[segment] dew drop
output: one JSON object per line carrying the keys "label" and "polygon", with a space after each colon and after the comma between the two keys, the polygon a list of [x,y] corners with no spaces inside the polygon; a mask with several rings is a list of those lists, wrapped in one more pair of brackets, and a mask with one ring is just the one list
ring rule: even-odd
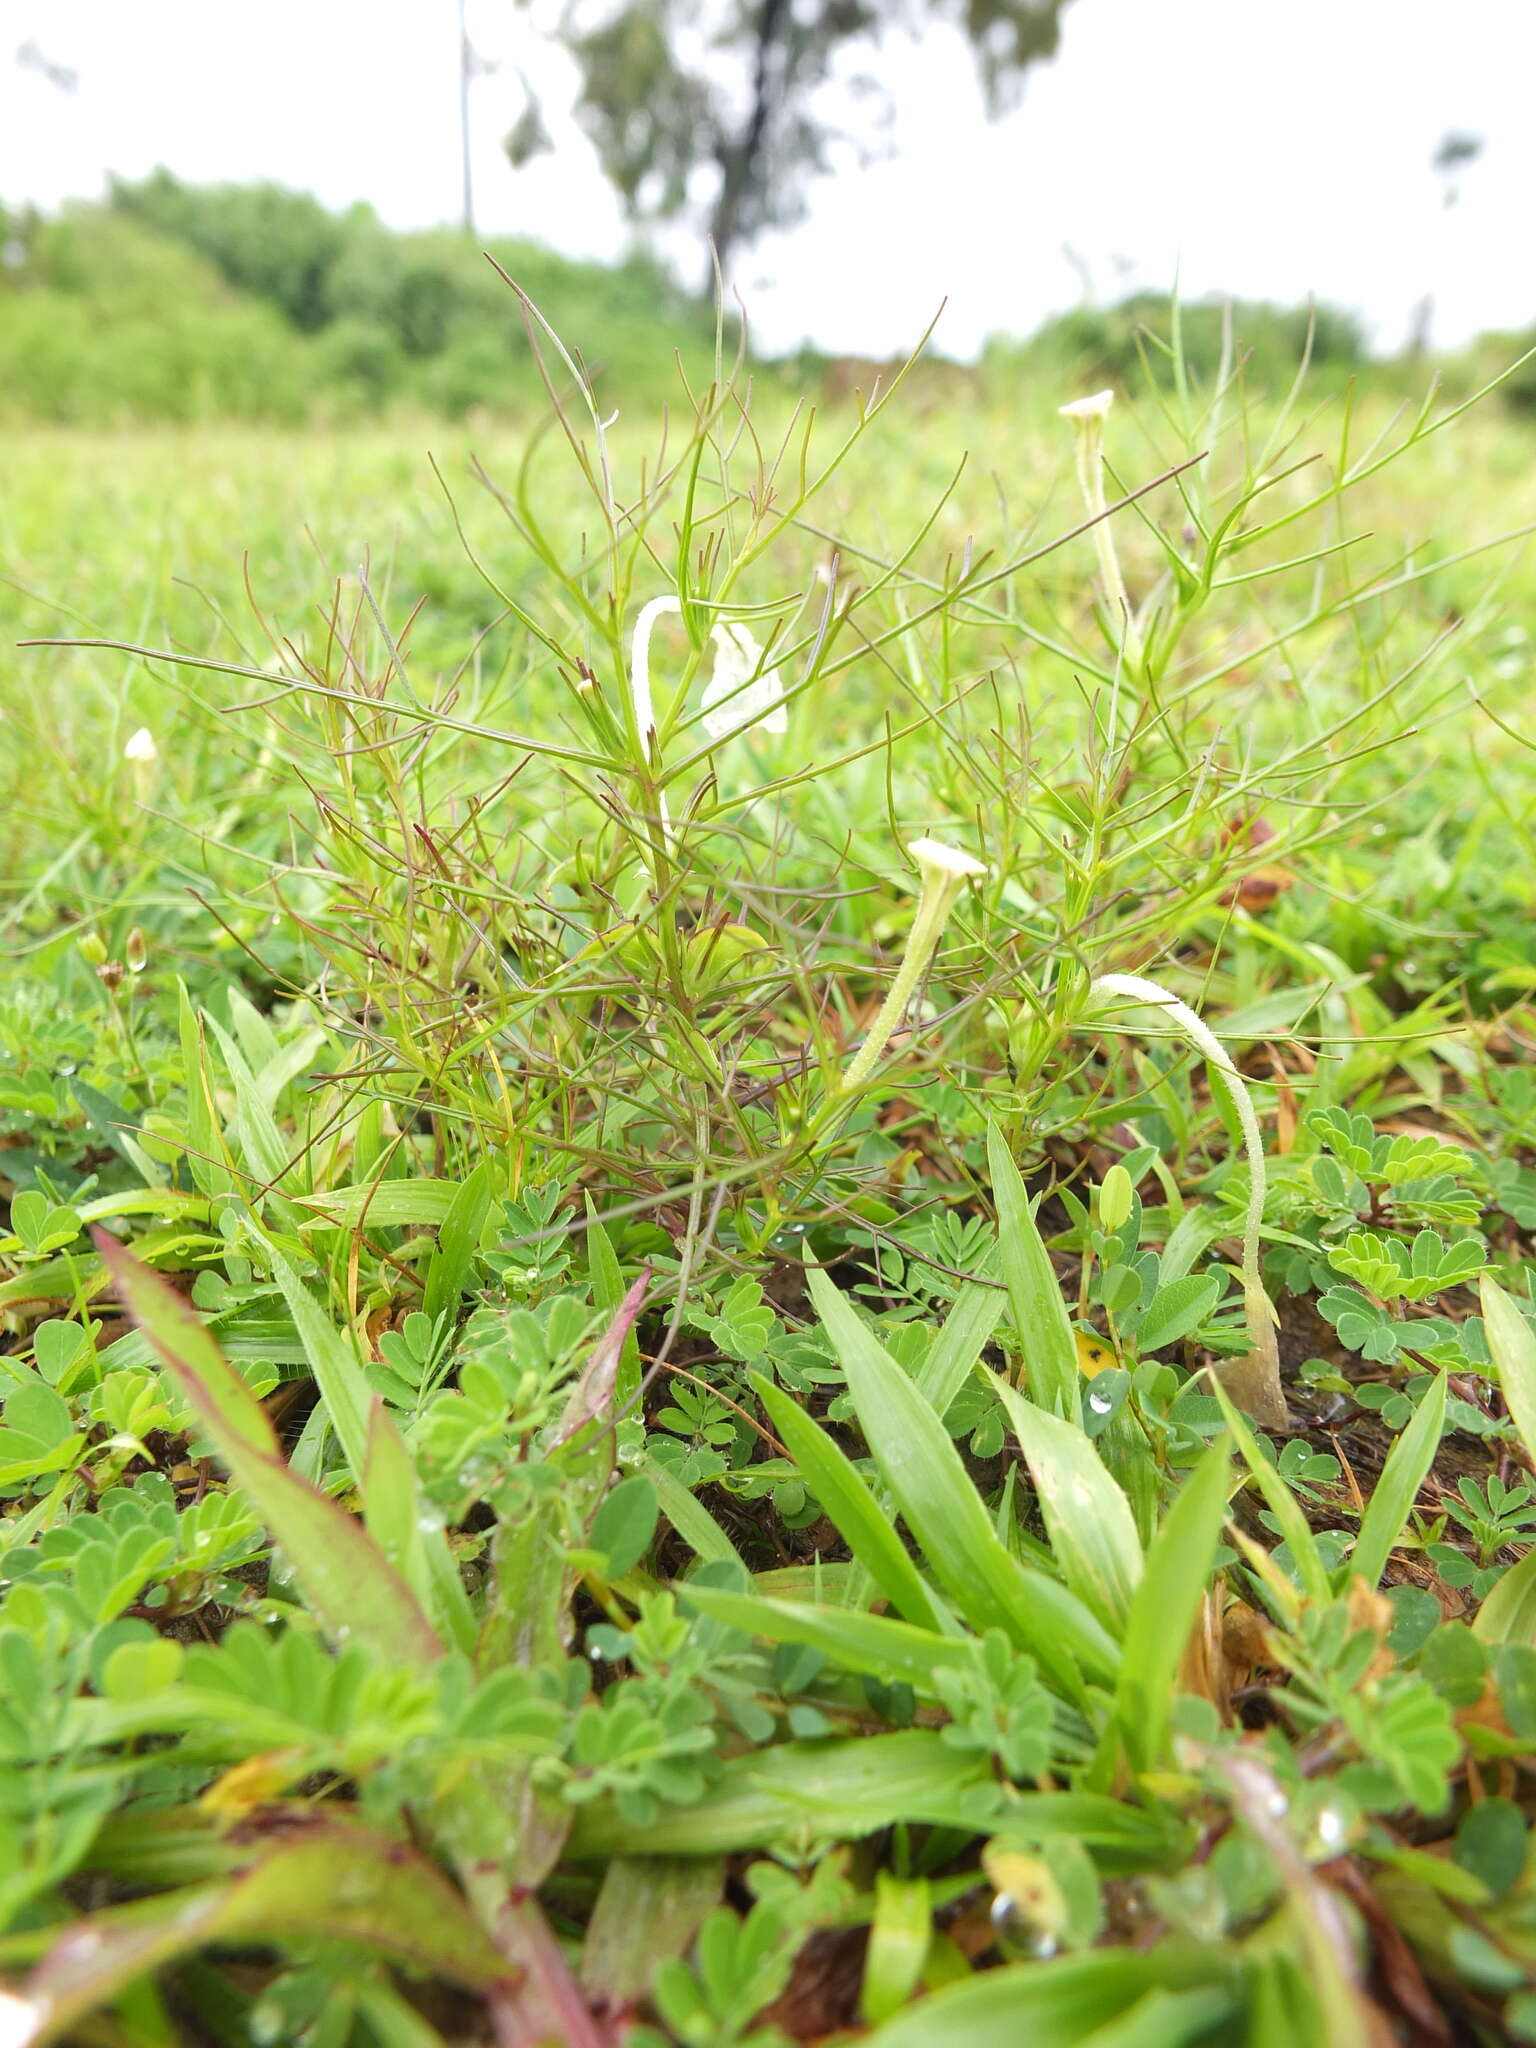
{"label": "dew drop", "polygon": [[1108,1393],[1101,1391],[1094,1391],[1089,1393],[1088,1404],[1093,1412],[1100,1415],[1109,1415],[1114,1405],[1113,1399]]}
{"label": "dew drop", "polygon": [[1317,1814],[1315,1828],[1317,1843],[1322,1850],[1332,1855],[1344,1846],[1348,1831],[1344,1816],[1336,1808],[1324,1807]]}

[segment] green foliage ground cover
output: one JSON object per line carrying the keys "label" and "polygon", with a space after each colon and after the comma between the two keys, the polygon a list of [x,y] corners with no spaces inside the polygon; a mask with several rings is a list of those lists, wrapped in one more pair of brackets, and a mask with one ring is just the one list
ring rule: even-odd
{"label": "green foliage ground cover", "polygon": [[[527,433],[20,435],[3,512],[5,709],[0,1468],[0,1948],[16,2041],[959,2043],[1502,2041],[1536,2034],[1536,1895],[1526,1871],[1536,1729],[1533,937],[1525,439],[1492,409],[1279,397],[1181,373],[1092,431],[1040,407],[885,404],[812,421],[723,381],[605,431],[566,379],[547,424]],[[1267,1429],[1251,1423],[1255,1303],[1274,1302],[1286,1405]],[[1236,1086],[1193,1055],[1172,997],[1215,1028]],[[1237,1111],[1245,1090],[1263,1128],[1261,1184]],[[1090,528],[1073,453],[1089,492],[1128,504]]]}

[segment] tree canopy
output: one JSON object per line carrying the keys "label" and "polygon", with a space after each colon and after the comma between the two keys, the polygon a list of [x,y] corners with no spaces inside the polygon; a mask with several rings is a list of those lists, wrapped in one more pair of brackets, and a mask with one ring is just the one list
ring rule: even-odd
{"label": "tree canopy", "polygon": [[[565,13],[563,38],[580,68],[577,113],[632,219],[668,220],[694,216],[706,224],[722,267],[762,230],[801,218],[810,180],[831,168],[839,144],[868,159],[890,103],[871,62],[887,35],[945,21],[961,30],[974,54],[988,112],[995,116],[1015,103],[1029,65],[1055,52],[1065,0],[789,0],[600,0],[602,12],[588,17],[580,0]],[[543,141],[542,123],[526,116],[507,143],[516,161]],[[845,118],[850,103],[866,110],[855,131]]]}

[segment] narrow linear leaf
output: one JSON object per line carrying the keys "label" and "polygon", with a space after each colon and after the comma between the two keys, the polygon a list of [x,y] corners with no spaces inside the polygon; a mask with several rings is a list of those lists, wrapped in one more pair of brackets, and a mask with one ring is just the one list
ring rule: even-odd
{"label": "narrow linear leaf", "polygon": [[427,1269],[422,1305],[424,1313],[433,1321],[457,1306],[467,1284],[491,1201],[491,1161],[485,1158],[464,1180],[439,1228],[438,1242]]}
{"label": "narrow linear leaf", "polygon": [[1473,1635],[1486,1644],[1516,1643],[1536,1647],[1536,1546],[1534,1546],[1497,1581],[1482,1604],[1472,1624]]}
{"label": "narrow linear leaf", "polygon": [[1324,1606],[1333,1598],[1329,1572],[1310,1526],[1291,1489],[1272,1460],[1266,1457],[1246,1416],[1236,1406],[1217,1375],[1209,1375],[1209,1384],[1231,1435],[1264,1500],[1279,1525],[1283,1539],[1290,1549],[1307,1598]]}
{"label": "narrow linear leaf", "polygon": [[[1004,2041],[1028,2042],[1030,2048],[1072,2048],[1088,2043],[1148,1995],[1159,1991],[1215,1993],[1220,2002],[1203,2008],[1202,2030],[1238,2005],[1241,1979],[1238,1963],[1216,1951],[1164,1942],[1149,1951],[1106,1949],[983,1972],[941,1990],[878,2027],[869,2038],[870,2048],[995,2048]],[[1190,2036],[1175,2032],[1167,2037],[1172,2044]]]}
{"label": "narrow linear leaf", "polygon": [[684,1601],[724,1624],[770,1641],[802,1643],[815,1648],[844,1667],[888,1681],[901,1679],[932,1698],[932,1673],[975,1667],[978,1660],[975,1639],[942,1635],[898,1621],[839,1608],[777,1600],[710,1587],[687,1586],[682,1589]]}
{"label": "narrow linear leaf", "polygon": [[455,1182],[422,1178],[360,1183],[294,1198],[294,1207],[309,1211],[341,1226],[354,1227],[366,1219],[368,1224],[379,1229],[417,1225],[442,1226],[461,1190]]}
{"label": "narrow linear leaf", "polygon": [[648,1458],[641,1468],[655,1486],[662,1515],[703,1562],[742,1562],[728,1535],[672,1472],[658,1462]]}
{"label": "narrow linear leaf", "polygon": [[1161,1757],[1181,1659],[1213,1567],[1227,1511],[1230,1482],[1230,1456],[1225,1442],[1210,1447],[1186,1479],[1148,1549],[1144,1572],[1132,1602],[1123,1640],[1123,1657],[1116,1699],[1117,1718],[1127,1751],[1139,1769],[1152,1769]]}
{"label": "narrow linear leaf", "polygon": [[649,1991],[658,1961],[684,1952],[723,1892],[727,1866],[723,1858],[616,1857],[605,1871],[581,1950],[580,1983],[589,2000],[615,2009],[637,2004]]}
{"label": "narrow linear leaf", "polygon": [[937,1606],[885,1512],[840,1446],[789,1396],[760,1374],[748,1373],[749,1382],[810,1489],[858,1561],[899,1612],[928,1631],[944,1626]]}
{"label": "narrow linear leaf", "polygon": [[1430,1469],[1443,1432],[1447,1394],[1447,1375],[1439,1373],[1390,1451],[1375,1486],[1350,1557],[1340,1569],[1342,1578],[1363,1577],[1372,1589],[1379,1583],[1389,1556],[1407,1524],[1419,1490]]}
{"label": "narrow linear leaf", "polygon": [[1536,1460],[1536,1335],[1512,1297],[1489,1273],[1480,1280],[1480,1299],[1488,1345],[1508,1410],[1528,1455]]}
{"label": "narrow linear leaf", "polygon": [[996,1287],[970,1284],[961,1288],[917,1375],[917,1387],[940,1417],[944,1416],[962,1389],[1001,1317],[1007,1295]]}
{"label": "narrow linear leaf", "polygon": [[362,1363],[349,1339],[338,1330],[280,1250],[269,1242],[268,1251],[274,1274],[296,1327],[308,1363],[355,1485],[364,1485],[368,1450],[368,1419],[373,1396]]}
{"label": "narrow linear leaf", "polygon": [[1122,1631],[1143,1567],[1142,1549],[1131,1508],[1121,1487],[1106,1470],[1089,1438],[1075,1425],[1025,1399],[1006,1380],[982,1368],[984,1382],[1000,1397],[1033,1479],[1053,1552],[1069,1586],[1114,1634]]}
{"label": "narrow linear leaf", "polygon": [[308,1950],[318,1939],[362,1943],[416,1969],[485,1993],[505,1982],[509,1966],[472,1917],[463,1899],[431,1863],[402,1843],[346,1823],[311,1816],[300,1833],[272,1849],[235,1880],[165,1894],[65,1931],[26,1985],[23,1998],[34,2016],[31,2028],[6,2035],[19,2048],[60,2040],[84,2018],[148,1972],[212,1944],[249,1944],[296,1939]]}
{"label": "narrow linear leaf", "polygon": [[989,1123],[987,1141],[988,1163],[998,1217],[1001,1264],[1013,1321],[1022,1349],[1025,1375],[1032,1398],[1041,1406],[1074,1422],[1080,1421],[1080,1377],[1074,1333],[1052,1264],[1034,1217],[1019,1170],[997,1125]]}
{"label": "narrow linear leaf", "polygon": [[944,1743],[937,1730],[913,1729],[885,1735],[786,1743],[727,1759],[703,1798],[687,1808],[665,1808],[644,1823],[625,1818],[610,1799],[579,1807],[567,1847],[576,1862],[633,1854],[717,1856],[801,1838],[809,1819],[824,1836],[856,1838],[888,1828],[894,1815],[935,1825],[958,1825],[976,1832],[978,1805],[994,1797],[994,1784],[986,1759],[962,1754]]}
{"label": "narrow linear leaf", "polygon": [[932,1940],[932,1901],[929,1883],[924,1877],[905,1879],[886,1871],[877,1872],[874,1910],[860,1999],[861,2013],[865,2020],[874,2023],[902,2009],[918,1986]]}
{"label": "narrow linear leaf", "polygon": [[359,1523],[290,1468],[284,1460],[264,1410],[220,1352],[211,1334],[168,1285],[103,1232],[96,1232],[96,1244],[129,1311],[151,1340],[161,1363],[285,1556],[323,1628],[336,1642],[354,1638],[385,1656],[414,1665],[440,1657],[443,1647],[414,1593]]}
{"label": "narrow linear leaf", "polygon": [[1061,1584],[1020,1564],[1003,1545],[950,1437],[911,1379],[880,1345],[823,1272],[812,1269],[808,1287],[849,1381],[861,1427],[886,1485],[947,1597],[979,1633],[996,1626],[1028,1653],[1068,1696],[1082,1697],[1081,1667],[1096,1676],[1113,1676],[1118,1660],[1116,1645],[1095,1617]]}

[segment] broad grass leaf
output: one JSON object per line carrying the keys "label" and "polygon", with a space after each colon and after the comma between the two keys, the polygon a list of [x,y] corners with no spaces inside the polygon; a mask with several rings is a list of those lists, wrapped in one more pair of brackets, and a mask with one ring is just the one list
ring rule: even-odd
{"label": "broad grass leaf", "polygon": [[439,1228],[436,1247],[428,1263],[422,1303],[423,1312],[433,1321],[457,1305],[466,1288],[491,1200],[491,1161],[484,1158],[461,1184]]}
{"label": "broad grass leaf", "polygon": [[999,1288],[971,1283],[960,1288],[945,1321],[916,1376],[917,1387],[940,1417],[947,1413],[991,1337],[1002,1314],[1006,1296]]}
{"label": "broad grass leaf", "polygon": [[364,1525],[389,1563],[400,1572],[445,1640],[470,1655],[474,1649],[478,1626],[457,1561],[452,1556],[445,1530],[424,1516],[416,1468],[401,1433],[380,1399],[374,1395],[370,1414],[363,1488]]}
{"label": "broad grass leaf", "polygon": [[413,1591],[358,1522],[291,1469],[283,1458],[264,1410],[220,1352],[211,1334],[167,1284],[101,1231],[95,1241],[127,1308],[148,1335],[167,1373],[285,1556],[321,1626],[334,1641],[353,1639],[383,1655],[410,1665],[440,1657],[444,1648]]}
{"label": "broad grass leaf", "polygon": [[998,1217],[1001,1266],[1013,1320],[1022,1349],[1025,1377],[1035,1403],[1074,1422],[1080,1421],[1080,1377],[1073,1329],[1050,1258],[1035,1220],[1019,1170],[996,1123],[989,1123],[987,1141],[988,1165]]}
{"label": "broad grass leaf", "polygon": [[1508,1410],[1528,1454],[1536,1459],[1536,1335],[1513,1299],[1491,1275],[1484,1275],[1480,1283],[1480,1299],[1488,1345]]}
{"label": "broad grass leaf", "polygon": [[889,1682],[904,1681],[928,1697],[934,1697],[933,1673],[976,1667],[979,1650],[974,1638],[941,1635],[908,1623],[836,1607],[792,1602],[701,1586],[682,1587],[683,1599],[717,1621],[768,1641],[806,1644],[844,1667]]}
{"label": "broad grass leaf", "polygon": [[1300,1503],[1273,1461],[1266,1457],[1247,1417],[1238,1409],[1217,1375],[1210,1375],[1209,1384],[1238,1449],[1291,1552],[1306,1597],[1322,1606],[1331,1601],[1333,1589],[1328,1569]]}
{"label": "broad grass leaf", "polygon": [[655,1460],[647,1458],[642,1468],[655,1487],[662,1514],[676,1532],[703,1562],[742,1562],[729,1537],[704,1507],[672,1472]]}
{"label": "broad grass leaf", "polygon": [[1360,1576],[1374,1589],[1379,1583],[1392,1549],[1402,1536],[1419,1490],[1431,1468],[1443,1433],[1447,1395],[1447,1375],[1439,1372],[1390,1451],[1372,1493],[1352,1553],[1340,1571],[1345,1580]]}
{"label": "broad grass leaf", "polygon": [[295,1940],[307,1953],[318,1943],[357,1944],[380,1951],[407,1967],[485,1993],[507,1980],[510,1967],[475,1920],[463,1898],[432,1863],[402,1842],[324,1815],[311,1813],[303,1830],[274,1846],[236,1878],[171,1892],[140,1904],[131,1918],[93,1929],[88,1941],[67,1928],[24,1987],[23,1996],[37,2014],[34,2029],[8,2038],[39,2044],[57,2040],[139,1978],[188,1954],[213,1945],[242,1948]]}
{"label": "broad grass leaf", "polygon": [[802,1840],[808,1827],[819,1837],[854,1839],[882,1831],[898,1816],[910,1822],[978,1830],[977,1816],[997,1795],[988,1759],[953,1750],[934,1729],[910,1729],[882,1735],[785,1743],[728,1758],[701,1800],[686,1808],[666,1807],[643,1823],[625,1818],[607,1798],[579,1808],[568,1841],[568,1854],[576,1861],[606,1860],[609,1855],[656,1854],[720,1855]]}
{"label": "broad grass leaf", "polygon": [[709,1912],[720,1901],[727,1869],[723,1858],[614,1857],[604,1873],[582,1946],[579,1983],[590,2002],[615,2009],[635,2006],[649,1994],[658,1960],[683,1954]]}
{"label": "broad grass leaf", "polygon": [[1123,1655],[1116,1699],[1116,1715],[1127,1752],[1139,1769],[1152,1769],[1162,1753],[1180,1663],[1214,1563],[1226,1517],[1230,1483],[1230,1458],[1225,1442],[1210,1447],[1186,1479],[1148,1549],[1123,1636]]}
{"label": "broad grass leaf", "polygon": [[1200,1949],[1164,1942],[1144,1953],[1125,1948],[1092,1950],[1046,1962],[1021,1964],[983,1972],[931,1995],[878,2028],[868,2038],[871,2048],[997,2048],[1000,2043],[1017,2041],[1035,2048],[1087,2048],[1103,2031],[1118,2044],[1119,2030],[1111,2037],[1107,2030],[1147,1999],[1160,1998],[1152,2008],[1163,2031],[1129,2035],[1138,2048],[1172,2048],[1206,2034],[1239,2008],[1241,1966],[1216,1948]]}
{"label": "broad grass leaf", "polygon": [[1487,1645],[1514,1643],[1536,1648],[1536,1545],[1498,1580],[1483,1602],[1471,1626],[1475,1636]]}
{"label": "broad grass leaf", "polygon": [[221,1123],[214,1108],[214,1090],[202,1025],[194,1010],[184,982],[178,981],[178,1026],[186,1093],[186,1164],[192,1180],[205,1197],[213,1197],[233,1192],[238,1183],[228,1164]]}
{"label": "broad grass leaf", "polygon": [[945,1626],[940,1611],[889,1518],[840,1446],[787,1394],[759,1374],[748,1373],[749,1382],[809,1488],[870,1578],[902,1614],[929,1631]]}
{"label": "broad grass leaf", "polygon": [[1003,1403],[1034,1482],[1054,1556],[1068,1585],[1116,1636],[1122,1632],[1143,1567],[1142,1548],[1127,1497],[1101,1461],[1091,1441],[1079,1428],[1029,1401],[996,1374],[984,1375]]}
{"label": "broad grass leaf", "polygon": [[365,1484],[368,1444],[369,1415],[374,1396],[356,1349],[331,1321],[280,1250],[269,1242],[268,1253],[274,1274],[297,1329],[306,1358],[353,1479],[360,1488]]}
{"label": "broad grass leaf", "polygon": [[903,1878],[885,1870],[876,1874],[875,1901],[860,1998],[860,2013],[867,2022],[874,2023],[902,2009],[918,1986],[931,1944],[933,1902],[926,1878]]}
{"label": "broad grass leaf", "polygon": [[605,1556],[605,1576],[610,1579],[623,1577],[639,1564],[650,1547],[659,1514],[659,1501],[653,1480],[645,1473],[633,1473],[604,1495],[588,1535],[588,1546]]}
{"label": "broad grass leaf", "polygon": [[1072,1697],[1082,1697],[1082,1668],[1096,1677],[1112,1677],[1119,1659],[1115,1644],[1099,1622],[1063,1585],[1018,1563],[1002,1543],[950,1437],[913,1382],[875,1339],[823,1271],[812,1269],[808,1288],[846,1374],[860,1424],[886,1485],[946,1596],[979,1634],[999,1627]]}
{"label": "broad grass leaf", "polygon": [[412,1178],[351,1184],[325,1192],[295,1197],[295,1206],[339,1225],[354,1227],[365,1221],[372,1227],[441,1226],[451,1212],[461,1185],[447,1180]]}

